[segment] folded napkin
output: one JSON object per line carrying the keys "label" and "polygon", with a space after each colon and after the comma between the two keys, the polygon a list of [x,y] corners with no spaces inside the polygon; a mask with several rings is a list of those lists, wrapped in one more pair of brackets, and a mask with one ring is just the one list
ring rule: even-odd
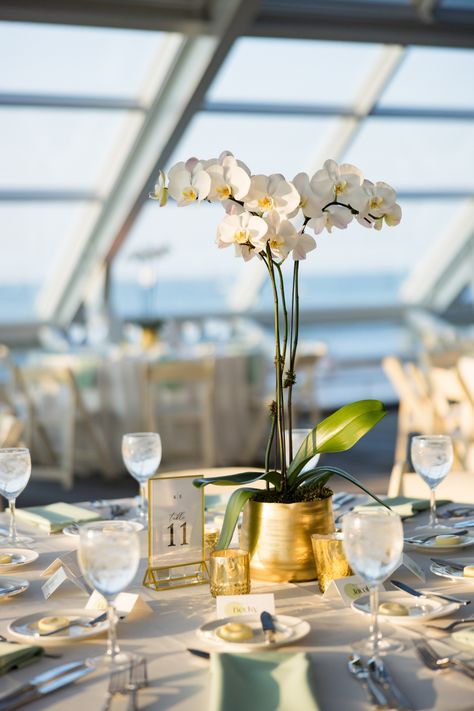
{"label": "folded napkin", "polygon": [[[393,511],[397,513],[403,518],[408,518],[413,516],[420,512],[430,509],[430,503],[429,499],[423,499],[400,496],[383,498],[384,503],[388,505]],[[367,506],[379,506],[381,505],[374,501],[359,507],[355,509],[365,508]],[[436,505],[442,505],[450,502],[450,500],[438,500]]]}
{"label": "folded napkin", "polygon": [[50,505],[24,508],[15,510],[18,518],[28,524],[36,526],[49,533],[61,531],[64,527],[76,523],[82,523],[99,519],[102,517],[97,512],[62,502],[58,502]]}
{"label": "folded napkin", "polygon": [[319,708],[314,697],[311,680],[311,667],[309,655],[302,653],[294,653],[265,652],[258,654],[249,654],[211,653],[211,690],[209,711],[284,711],[318,711]]}
{"label": "folded napkin", "polygon": [[7,642],[0,642],[0,675],[16,668],[20,668],[40,659],[44,652],[43,647],[25,644],[19,644]]}

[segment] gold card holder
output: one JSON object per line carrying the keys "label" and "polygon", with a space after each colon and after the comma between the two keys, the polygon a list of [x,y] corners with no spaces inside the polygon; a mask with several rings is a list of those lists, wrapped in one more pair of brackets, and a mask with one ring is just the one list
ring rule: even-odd
{"label": "gold card holder", "polygon": [[144,585],[158,591],[209,583],[209,578],[205,559],[204,536],[204,489],[193,487],[194,476],[158,476],[150,479],[148,483],[148,506],[149,514],[148,537],[148,567],[143,581]]}

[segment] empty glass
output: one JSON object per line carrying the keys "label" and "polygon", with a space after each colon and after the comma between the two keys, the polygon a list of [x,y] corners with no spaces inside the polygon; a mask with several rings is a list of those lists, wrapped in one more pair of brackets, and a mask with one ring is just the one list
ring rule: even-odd
{"label": "empty glass", "polygon": [[81,570],[87,580],[107,601],[108,620],[109,624],[107,652],[103,656],[89,660],[94,666],[128,664],[135,659],[136,655],[122,652],[119,647],[116,634],[116,612],[114,606],[114,601],[118,593],[122,592],[132,581],[136,574],[140,558],[139,540],[137,533],[127,521],[118,521],[102,522],[98,521],[81,526],[79,530],[79,546],[78,557]]}
{"label": "empty glass", "polygon": [[138,509],[138,520],[146,525],[148,520],[147,491],[147,482],[156,472],[160,464],[162,455],[162,445],[159,433],[130,433],[124,435],[122,441],[122,454],[124,463],[129,473],[138,481],[140,488],[140,499]]}
{"label": "empty glass", "polygon": [[415,470],[428,485],[430,489],[430,515],[429,524],[430,528],[443,530],[446,527],[439,523],[436,512],[436,504],[435,489],[445,478],[450,471],[453,461],[453,450],[452,441],[450,437],[446,435],[422,435],[413,437],[411,445],[411,458]]}
{"label": "empty glass", "polygon": [[397,640],[382,637],[378,627],[378,586],[400,565],[403,548],[403,529],[401,519],[399,515],[383,507],[372,507],[366,511],[352,511],[343,516],[343,545],[347,559],[352,569],[368,584],[370,592],[371,625],[369,639],[356,643],[353,647],[362,654],[367,654],[377,659],[380,654],[400,650],[403,645]]}
{"label": "empty glass", "polygon": [[13,546],[18,546],[30,543],[35,539],[23,535],[19,536],[16,529],[15,505],[17,496],[23,491],[29,480],[31,472],[31,462],[29,450],[26,448],[9,448],[5,449],[0,449],[0,493],[8,500],[10,512],[10,523],[8,536],[1,539],[1,543]]}

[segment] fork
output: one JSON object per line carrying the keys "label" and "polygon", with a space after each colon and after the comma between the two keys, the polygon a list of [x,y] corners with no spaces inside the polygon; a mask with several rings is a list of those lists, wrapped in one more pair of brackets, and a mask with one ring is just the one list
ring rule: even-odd
{"label": "fork", "polygon": [[[410,543],[421,544],[425,543],[430,540],[435,539],[438,534],[435,533],[427,536],[419,537],[418,536],[412,537],[404,537],[404,541]],[[445,534],[450,535],[449,534],[462,536],[467,534],[469,530],[464,529],[460,530],[446,531]]]}
{"label": "fork", "polygon": [[130,671],[128,667],[123,667],[116,670],[111,673],[106,698],[103,706],[102,711],[109,711],[113,699],[118,693],[123,694],[126,690]]}
{"label": "fork", "polygon": [[426,641],[414,640],[415,648],[422,662],[431,670],[436,671],[451,669],[455,670],[474,680],[474,670],[466,663],[461,660],[451,656],[439,657],[432,647]]}
{"label": "fork", "polygon": [[363,663],[361,659],[358,655],[354,654],[348,659],[348,667],[349,671],[365,688],[369,697],[371,704],[377,708],[388,708],[388,703],[384,693],[380,687],[374,681],[368,669]]}
{"label": "fork", "polygon": [[130,692],[130,698],[129,711],[137,711],[137,694],[140,689],[149,685],[148,679],[147,666],[146,660],[144,658],[131,665],[129,679],[126,690]]}
{"label": "fork", "polygon": [[444,632],[448,633],[452,631],[457,627],[463,624],[469,623],[474,624],[474,617],[468,617],[470,618],[465,618],[454,621],[443,627],[431,624],[426,624],[425,627]]}

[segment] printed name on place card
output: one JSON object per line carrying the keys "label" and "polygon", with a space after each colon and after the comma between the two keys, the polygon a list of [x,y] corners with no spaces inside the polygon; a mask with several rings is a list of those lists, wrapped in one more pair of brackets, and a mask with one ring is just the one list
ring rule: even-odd
{"label": "printed name on place card", "polygon": [[221,596],[216,596],[216,610],[218,618],[222,618],[243,615],[258,615],[265,610],[271,614],[275,614],[275,603],[273,594],[247,594],[249,595]]}
{"label": "printed name on place card", "polygon": [[[330,600],[335,598],[340,598],[346,606],[350,606],[354,600],[370,593],[369,587],[361,577],[357,575],[342,578],[331,581],[322,597],[325,600]],[[380,584],[379,589],[384,590],[384,586]]]}

